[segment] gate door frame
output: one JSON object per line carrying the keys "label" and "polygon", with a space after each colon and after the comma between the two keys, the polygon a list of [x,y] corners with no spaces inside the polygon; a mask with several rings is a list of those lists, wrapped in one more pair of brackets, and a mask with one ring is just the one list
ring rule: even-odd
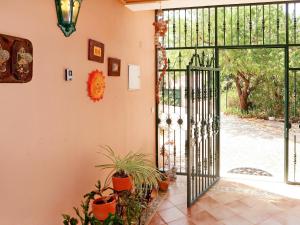
{"label": "gate door frame", "polygon": [[187,67],[186,75],[187,83],[187,205],[189,207],[200,197],[206,192],[219,180],[220,154],[220,73],[220,69],[215,67],[215,57],[210,57],[205,55],[204,50],[202,55],[197,54],[197,48],[196,51]]}

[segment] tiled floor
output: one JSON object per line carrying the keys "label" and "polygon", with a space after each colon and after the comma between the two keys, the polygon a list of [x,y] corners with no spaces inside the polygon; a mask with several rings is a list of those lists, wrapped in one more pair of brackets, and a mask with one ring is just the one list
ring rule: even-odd
{"label": "tiled floor", "polygon": [[251,187],[241,183],[227,180],[221,180],[207,193],[201,198],[189,209],[186,208],[186,183],[183,177],[179,177],[178,181],[171,185],[170,189],[165,201],[161,205],[149,225],[223,225],[300,225],[300,200],[284,197]]}

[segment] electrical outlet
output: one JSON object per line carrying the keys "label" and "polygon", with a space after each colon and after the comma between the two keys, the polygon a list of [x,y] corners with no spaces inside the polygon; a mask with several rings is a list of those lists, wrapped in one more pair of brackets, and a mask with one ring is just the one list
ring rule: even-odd
{"label": "electrical outlet", "polygon": [[73,79],[73,73],[71,69],[66,69],[65,72],[65,77],[66,81],[72,81]]}

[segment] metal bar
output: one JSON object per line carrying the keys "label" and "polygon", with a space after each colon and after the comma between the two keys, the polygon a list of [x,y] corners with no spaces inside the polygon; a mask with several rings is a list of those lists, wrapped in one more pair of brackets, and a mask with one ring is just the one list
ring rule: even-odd
{"label": "metal bar", "polygon": [[191,46],[193,46],[193,9],[191,9],[191,27],[190,25],[191,29],[191,37],[190,35],[191,41]]}
{"label": "metal bar", "polygon": [[226,44],[226,11],[224,6],[223,8],[223,38],[224,38],[223,43],[224,47]]}
{"label": "metal bar", "polygon": [[[156,151],[156,157],[155,155],[156,163],[156,167],[159,168],[159,153],[158,155],[159,149],[159,131],[158,133],[159,126],[158,122],[159,116],[158,117],[159,111],[159,105],[156,101],[155,108],[155,122],[156,120],[155,128],[156,126],[155,133]],[[155,86],[157,83],[159,74],[158,65],[158,50],[156,46],[154,46],[155,50]],[[157,9],[155,12],[155,22],[157,22]]]}
{"label": "metal bar", "polygon": [[280,26],[279,11],[279,4],[277,4],[277,44],[279,44],[279,32]]}
{"label": "metal bar", "polygon": [[[288,169],[289,161],[289,157],[288,159],[289,153],[289,49],[286,45],[285,52],[285,132],[284,139],[285,143],[284,160],[284,181],[288,183],[288,179],[289,167]],[[286,3],[286,42],[288,46],[289,41],[289,28],[288,24],[289,18],[289,10],[288,3]]]}
{"label": "metal bar", "polygon": [[251,46],[252,42],[252,7],[250,4],[250,16],[249,25],[250,35],[249,33],[250,36],[249,43]]}
{"label": "metal bar", "polygon": [[175,16],[175,12],[173,9],[173,43],[174,49],[176,46],[176,23]]}
{"label": "metal bar", "polygon": [[[201,49],[209,49],[213,48],[226,49],[246,49],[271,48],[275,48],[273,49],[280,48],[284,48],[288,45],[284,44],[274,45],[264,44],[266,45],[243,45],[225,46],[205,46],[198,48]],[[195,48],[191,47],[182,47],[180,48],[175,48],[177,49],[172,48],[168,48],[165,50],[183,50],[187,49],[192,50]],[[289,47],[300,47],[300,44],[288,44]]]}
{"label": "metal bar", "polygon": [[[185,9],[205,8],[218,8],[226,6],[233,6],[231,7],[238,6],[250,6],[248,5],[254,6],[258,6],[270,4],[272,5],[281,4],[295,3],[300,2],[300,0],[289,0],[287,1],[280,1],[272,2],[268,1],[262,2],[248,3],[240,4],[242,3],[232,4],[220,4],[205,6],[185,7],[187,8]],[[167,8],[163,10],[183,9],[181,8]]]}
{"label": "metal bar", "polygon": [[239,16],[240,12],[239,14],[239,5],[237,8],[237,44],[239,47],[240,43],[240,29]]}
{"label": "metal bar", "polygon": [[205,19],[204,12],[204,8],[202,8],[202,37],[203,41],[202,39],[203,45],[204,47],[205,45],[205,30],[204,25],[205,27],[204,20]]}
{"label": "metal bar", "polygon": [[197,48],[199,45],[199,12],[197,8],[196,12],[197,16],[196,21],[196,39],[197,37],[196,44]]}
{"label": "metal bar", "polygon": [[263,8],[263,12],[262,27],[262,31],[263,43],[264,46],[265,42],[265,5],[264,4],[262,10]]}
{"label": "metal bar", "polygon": [[231,8],[230,12],[231,10],[231,23],[230,21],[231,25],[231,45],[233,45],[233,10],[231,6],[230,10]]}
{"label": "metal bar", "polygon": [[244,46],[246,43],[246,6],[244,6]]}
{"label": "metal bar", "polygon": [[[191,191],[191,162],[190,158],[191,139],[191,135],[189,132],[191,129],[191,122],[188,118],[187,123],[187,132],[188,130],[187,137],[187,150],[186,148],[187,154],[187,196],[187,205],[189,208],[192,204]],[[190,115],[191,113],[191,77],[190,77],[192,73],[190,67],[191,66],[187,66],[187,108],[187,115]]]}

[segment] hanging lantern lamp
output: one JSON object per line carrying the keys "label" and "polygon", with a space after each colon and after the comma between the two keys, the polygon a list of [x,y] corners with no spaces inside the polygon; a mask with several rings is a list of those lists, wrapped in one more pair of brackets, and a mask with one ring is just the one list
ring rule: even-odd
{"label": "hanging lantern lamp", "polygon": [[56,6],[57,17],[58,21],[58,25],[66,37],[69,37],[72,33],[76,31],[76,25],[81,5],[82,1],[83,0],[55,0]]}

